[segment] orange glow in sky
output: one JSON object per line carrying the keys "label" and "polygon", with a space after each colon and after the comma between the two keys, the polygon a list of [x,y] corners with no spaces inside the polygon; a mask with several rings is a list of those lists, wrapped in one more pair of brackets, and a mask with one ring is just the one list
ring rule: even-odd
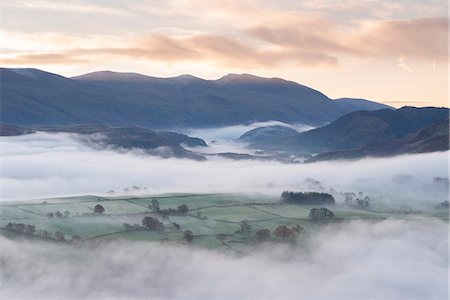
{"label": "orange glow in sky", "polygon": [[247,73],[267,77],[279,77],[297,82],[319,90],[331,98],[350,97],[371,99],[397,107],[406,105],[421,106],[448,106],[448,34],[447,1],[141,1],[12,1],[4,0],[2,4],[1,60],[4,67],[33,67],[67,76],[73,76],[100,70],[141,73],[146,75],[166,77],[188,74],[207,79],[216,79],[229,73]]}

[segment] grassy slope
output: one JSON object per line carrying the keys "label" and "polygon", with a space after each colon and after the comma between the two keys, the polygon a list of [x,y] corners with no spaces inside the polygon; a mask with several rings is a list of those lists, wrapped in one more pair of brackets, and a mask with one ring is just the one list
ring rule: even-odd
{"label": "grassy slope", "polygon": [[[306,235],[312,233],[319,224],[308,221],[309,209],[313,206],[284,205],[276,204],[276,199],[269,196],[257,195],[215,194],[196,195],[182,194],[174,195],[159,195],[148,197],[116,197],[104,198],[92,196],[66,198],[44,199],[36,201],[0,204],[0,226],[2,227],[9,222],[35,225],[38,233],[45,229],[53,235],[58,230],[63,232],[68,240],[73,235],[79,235],[85,240],[103,240],[116,239],[158,241],[162,240],[177,241],[183,241],[182,231],[190,230],[195,234],[194,245],[211,248],[224,247],[238,249],[254,243],[254,232],[260,229],[266,228],[272,231],[279,225],[290,225],[299,224],[304,227]],[[384,211],[364,211],[336,205],[328,208],[335,212],[337,222],[348,219],[372,219],[377,220],[391,217],[402,218],[406,216]],[[149,215],[157,217],[165,224],[165,233],[161,234],[144,230],[124,231],[122,223],[139,224],[143,217]],[[162,209],[175,208],[179,205],[186,204],[190,207],[190,212],[184,216],[170,216],[166,219],[151,212],[148,206],[153,199],[157,199]],[[236,233],[239,229],[239,222],[245,219],[252,225],[252,233],[248,234]],[[46,213],[59,211],[62,213],[67,210],[72,216],[65,218],[48,218]],[[101,215],[90,215],[95,204],[101,204],[105,209],[105,213]],[[216,239],[216,234],[226,234],[225,239],[223,243]],[[206,218],[201,220],[195,216],[198,211]],[[174,223],[180,225],[179,230]],[[5,234],[4,230],[0,231]]]}

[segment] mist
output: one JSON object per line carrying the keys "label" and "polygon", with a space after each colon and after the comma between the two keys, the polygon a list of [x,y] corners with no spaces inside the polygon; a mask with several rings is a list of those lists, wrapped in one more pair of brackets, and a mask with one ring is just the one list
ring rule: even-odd
{"label": "mist", "polygon": [[273,126],[281,126],[288,127],[297,131],[301,132],[313,129],[314,127],[302,124],[290,124],[278,121],[267,121],[265,122],[257,122],[246,125],[238,125],[222,127],[197,129],[191,129],[181,130],[185,133],[192,136],[197,136],[202,138],[209,142],[213,140],[218,141],[228,141],[236,139],[246,132],[260,127]]}
{"label": "mist", "polygon": [[68,245],[60,246],[55,243],[41,243],[36,241],[14,240],[0,237],[2,248],[0,255],[0,295],[3,299],[18,298],[33,299],[42,297],[88,299],[131,299],[135,298],[158,299],[360,299],[447,299],[448,277],[448,232],[446,223],[435,219],[412,218],[405,220],[387,220],[378,222],[356,221],[325,226],[313,235],[303,237],[297,246],[268,244],[255,248],[250,255],[240,255],[185,246],[179,244],[114,241],[97,244]]}
{"label": "mist", "polygon": [[229,152],[249,154],[254,154],[255,150],[254,149],[246,148],[244,144],[239,142],[238,138],[246,132],[260,127],[273,126],[281,126],[293,129],[299,132],[303,132],[315,128],[310,126],[301,124],[290,124],[278,121],[268,121],[264,122],[257,122],[246,125],[238,125],[212,128],[190,129],[184,129],[180,131],[186,134],[192,136],[200,137],[205,140],[210,147],[204,148],[191,149],[204,154],[208,154]]}
{"label": "mist", "polygon": [[146,155],[140,151],[117,152],[106,149],[93,149],[88,146],[76,135],[72,134],[38,133],[14,137],[2,137],[1,200],[7,200],[69,195],[102,194],[109,190],[120,192],[126,187],[134,186],[145,187],[148,194],[171,192],[205,193],[214,192],[257,192],[277,195],[285,189],[307,189],[303,182],[307,177],[319,180],[326,187],[346,191],[363,191],[384,195],[386,200],[390,197],[403,198],[411,198],[418,202],[428,202],[437,203],[447,198],[447,191],[439,189],[433,185],[433,177],[448,177],[448,152],[399,156],[391,158],[370,158],[354,161],[321,162],[309,164],[285,164],[277,162],[247,161],[235,161],[219,157],[209,157],[208,161],[202,162],[185,159],[164,159],[154,156]]}
{"label": "mist", "polygon": [[[0,299],[68,298],[81,299],[262,299],[448,299],[448,222],[430,217],[404,216],[402,219],[340,221],[321,226],[316,230],[301,235],[297,244],[270,243],[249,247],[244,254],[225,250],[210,250],[178,242],[95,241],[72,244],[0,236]],[[154,194],[169,192],[207,193],[218,192],[279,194],[284,190],[310,190],[315,188],[307,178],[319,180],[321,189],[369,193],[376,200],[395,205],[406,203],[411,206],[434,205],[448,199],[448,188],[432,181],[436,177],[448,177],[448,152],[398,156],[391,158],[369,158],[356,161],[321,162],[309,164],[287,164],[263,161],[237,161],[212,156],[202,162],[185,159],[165,159],[136,150],[118,151],[90,147],[76,134],[38,132],[34,134],[1,138],[1,201],[74,195],[101,194],[114,189],[119,195],[126,187],[141,186],[141,193]],[[221,135],[206,130],[203,137],[209,134],[219,137],[216,150],[223,146],[229,147],[236,133]],[[241,144],[233,143],[232,147],[246,151]],[[336,197],[337,204],[344,199]]]}

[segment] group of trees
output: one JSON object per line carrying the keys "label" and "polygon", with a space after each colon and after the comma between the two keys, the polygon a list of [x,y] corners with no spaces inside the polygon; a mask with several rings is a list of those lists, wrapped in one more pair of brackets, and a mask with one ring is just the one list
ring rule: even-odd
{"label": "group of trees", "polygon": [[56,217],[59,218],[63,218],[63,217],[65,218],[70,217],[71,213],[67,210],[63,213],[59,212],[61,211],[56,211],[55,213],[51,212],[47,213],[47,215],[46,216],[50,218]]}
{"label": "group of trees", "polygon": [[[290,227],[285,225],[281,225],[276,228],[273,232],[273,236],[278,239],[282,241],[291,241],[291,242],[295,241],[298,236],[304,231],[304,228],[298,224],[297,224]],[[263,229],[259,230],[255,232],[255,238],[257,242],[262,242],[270,240],[272,234],[269,229]]]}
{"label": "group of trees", "polygon": [[[303,232],[304,228],[297,224],[295,226],[289,227],[285,225],[280,225],[273,231],[273,235],[277,238],[284,241],[290,240],[292,241],[296,239],[301,232]],[[268,241],[271,237],[271,233],[269,229],[264,228],[256,231],[254,235],[257,242],[261,242]],[[252,230],[252,227],[248,220],[244,220],[239,223],[241,229],[236,232],[249,234]],[[222,237],[225,238],[226,234],[218,238]],[[217,234],[216,237],[217,239]]]}
{"label": "group of trees", "polygon": [[142,226],[141,225],[137,223],[131,224],[127,223],[123,223],[122,225],[125,231],[138,230],[142,229]]}
{"label": "group of trees", "polygon": [[183,204],[179,205],[175,210],[174,208],[162,209],[160,207],[159,201],[155,198],[153,198],[150,205],[147,206],[154,212],[160,214],[164,217],[168,216],[169,215],[184,215],[188,213],[189,209],[189,207],[185,204]]}
{"label": "group of trees", "polygon": [[333,212],[326,208],[320,207],[322,208],[312,208],[309,213],[309,219],[313,221],[325,221],[334,218],[334,216],[335,216]]}
{"label": "group of trees", "polygon": [[195,211],[197,212],[193,215],[192,216],[201,220],[205,220],[207,219],[206,215],[205,217],[199,209],[198,211]]}
{"label": "group of trees", "polygon": [[[67,241],[63,232],[61,231],[56,231],[54,235],[53,235],[46,230],[40,230],[36,231],[36,226],[22,223],[8,223],[3,227],[7,230],[15,232],[20,234],[33,235],[38,236],[44,239],[49,240],[51,239],[61,241]],[[82,237],[78,235],[73,235],[69,241],[70,242],[77,242],[82,240]]]}
{"label": "group of trees", "polygon": [[304,228],[297,224],[295,226],[289,227],[285,225],[278,226],[274,231],[274,235],[278,238],[284,241],[289,241],[287,240],[293,241],[303,232]]}
{"label": "group of trees", "polygon": [[162,232],[164,231],[164,224],[156,218],[149,216],[147,216],[142,219],[142,226],[148,230]]}
{"label": "group of trees", "polygon": [[[148,216],[147,216],[143,218],[142,222],[142,226],[146,229],[152,231],[157,231],[161,234],[164,230],[164,224],[158,219],[154,217]],[[191,230],[187,230],[183,232],[183,236],[184,240],[190,243],[192,242],[194,238],[194,234]],[[123,223],[124,227],[128,230],[136,229],[134,227],[126,223]],[[179,224],[173,223],[175,227],[179,230],[180,228]]]}
{"label": "group of trees", "polygon": [[250,221],[243,219],[245,220],[243,220],[239,223],[240,227],[240,232],[243,233],[247,233],[247,234],[251,232],[252,228],[249,222]]}
{"label": "group of trees", "polygon": [[32,235],[35,233],[36,229],[37,228],[33,225],[29,225],[22,223],[7,223],[4,228],[7,230],[12,231],[23,234]]}
{"label": "group of trees", "polygon": [[269,240],[271,235],[271,234],[270,230],[266,229],[261,229],[257,231],[256,231],[255,235],[255,239],[259,242],[263,242]]}
{"label": "group of trees", "polygon": [[[71,216],[71,215],[70,211],[67,210],[62,213],[60,211],[52,212],[47,213],[46,216],[49,218],[54,218],[52,217],[61,218],[66,218]],[[104,213],[105,210],[103,206],[99,204],[98,204],[94,207],[93,212],[95,214],[100,214]],[[75,214],[75,216],[78,216],[78,214]]]}
{"label": "group of trees", "polygon": [[349,206],[352,206],[360,208],[366,208],[370,207],[371,203],[371,198],[368,196],[364,196],[366,197],[362,198],[363,195],[362,192],[359,192],[357,197],[355,193],[345,193],[345,204]]}
{"label": "group of trees", "polygon": [[302,192],[284,191],[281,195],[281,199],[284,203],[291,204],[315,205],[320,204],[334,204],[335,200],[333,196],[327,193],[311,192]]}

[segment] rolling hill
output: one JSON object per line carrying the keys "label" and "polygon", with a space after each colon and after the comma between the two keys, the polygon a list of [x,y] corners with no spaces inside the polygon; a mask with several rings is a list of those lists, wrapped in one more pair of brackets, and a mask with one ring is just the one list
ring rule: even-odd
{"label": "rolling hill", "polygon": [[[373,111],[359,111],[348,114],[325,126],[301,133],[285,136],[280,136],[275,130],[273,135],[265,128],[261,128],[253,130],[249,146],[254,148],[309,153],[318,153],[334,151],[351,150],[357,149],[372,144],[377,144],[380,149],[389,143],[395,143],[401,140],[408,138],[414,134],[418,135],[418,142],[426,143],[426,139],[423,139],[424,133],[419,134],[420,130],[444,121],[448,119],[449,111],[447,108],[424,108],[405,107],[396,110],[388,109]],[[430,127],[425,133],[431,135],[434,127]],[[258,130],[266,132],[264,134],[256,134]],[[249,132],[240,137],[245,141],[243,137],[251,133]]]}
{"label": "rolling hill", "polygon": [[[169,78],[157,78],[134,73],[119,73],[107,71],[97,72],[69,78],[35,69],[13,69],[1,68],[1,123],[16,125],[62,125],[97,124],[121,126],[135,126],[159,129],[214,127],[239,124],[246,124],[258,121],[277,120],[288,123],[299,123],[315,126],[330,122],[350,112],[361,109],[361,100],[343,101],[330,99],[320,92],[294,82],[276,78],[264,78],[246,74],[230,74],[217,80],[205,80],[189,75],[185,75]],[[386,106],[372,102],[370,109],[380,109]]]}
{"label": "rolling hill", "polygon": [[368,156],[375,157],[381,157],[398,155],[403,154],[426,153],[440,151],[445,151],[449,150],[449,119],[447,119],[422,129],[406,138],[402,139],[396,139],[383,142],[379,141],[373,142],[357,149],[340,151],[324,152],[306,160],[308,162],[312,162],[328,160],[347,159],[354,159]]}
{"label": "rolling hill", "polygon": [[207,147],[207,144],[201,139],[173,132],[163,131],[154,131],[149,129],[136,127],[111,127],[98,125],[54,126],[21,127],[2,124],[0,126],[0,136],[14,136],[32,133],[40,131],[42,132],[63,133],[75,133],[80,135],[83,142],[95,148],[100,146],[102,148],[111,148],[115,150],[141,150],[148,154],[160,156],[166,158],[170,157],[183,158],[187,158],[197,160],[203,160],[207,159],[203,156],[188,150],[183,147],[185,145],[189,147]]}

